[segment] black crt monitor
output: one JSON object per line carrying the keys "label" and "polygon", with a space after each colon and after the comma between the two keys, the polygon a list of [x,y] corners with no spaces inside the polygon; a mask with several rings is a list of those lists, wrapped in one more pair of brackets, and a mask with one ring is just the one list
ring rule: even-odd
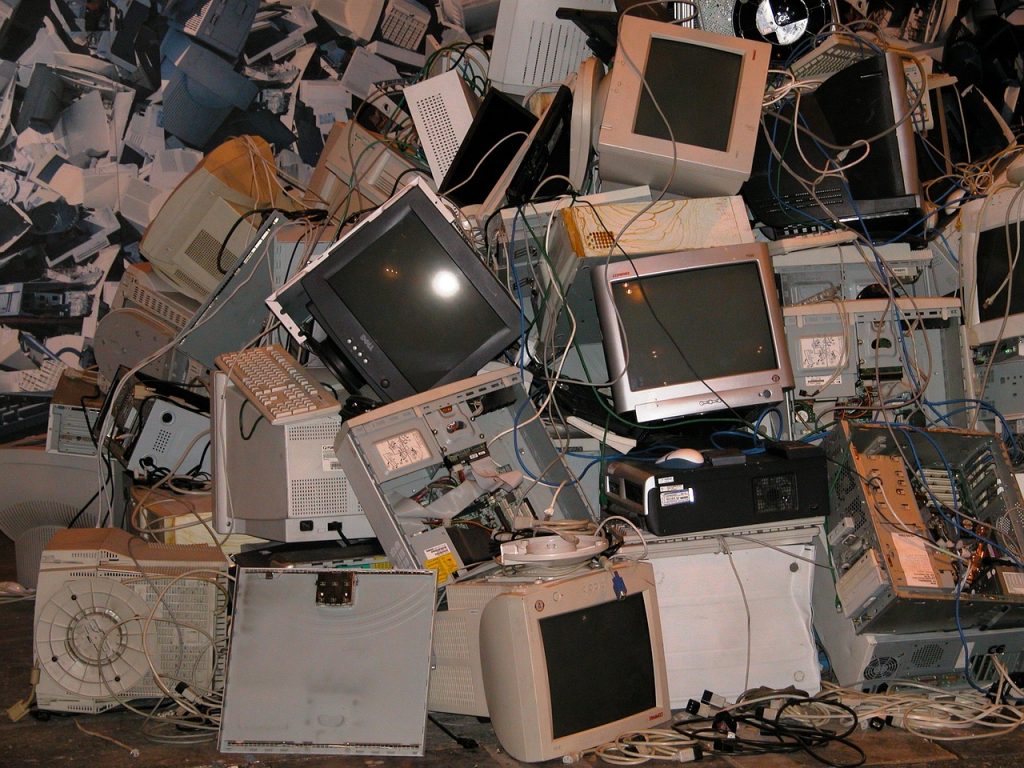
{"label": "black crt monitor", "polygon": [[326,341],[311,345],[313,350],[352,391],[365,382],[386,403],[476,374],[482,366],[498,357],[519,335],[520,311],[510,294],[453,226],[451,213],[418,178],[351,231],[300,279],[309,300],[308,310],[327,336]]}
{"label": "black crt monitor", "polygon": [[537,122],[537,118],[514,99],[492,87],[485,96],[442,181],[438,191],[461,207],[483,203],[518,152]]}
{"label": "black crt monitor", "polygon": [[[740,192],[769,236],[777,238],[830,228],[837,222],[859,225],[877,240],[901,233],[920,218],[920,193],[913,125],[910,119],[904,71],[898,55],[890,53],[870,57],[847,67],[827,80],[814,92],[802,97],[798,114],[791,103],[765,113],[757,144],[751,176]],[[863,154],[859,147],[841,155],[829,146],[847,146],[876,135],[867,158],[846,170],[844,180],[832,175],[814,187],[817,200],[793,174],[812,182],[823,167],[835,168]]]}
{"label": "black crt monitor", "polygon": [[595,267],[591,273],[615,407],[620,413],[635,411],[637,421],[646,422],[731,408],[772,404],[783,400],[783,390],[794,386],[780,302],[766,245],[761,242],[641,257]]}

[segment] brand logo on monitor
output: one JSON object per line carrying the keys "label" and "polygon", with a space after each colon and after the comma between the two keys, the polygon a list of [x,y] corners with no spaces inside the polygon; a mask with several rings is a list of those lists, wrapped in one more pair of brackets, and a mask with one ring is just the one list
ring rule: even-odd
{"label": "brand logo on monitor", "polygon": [[360,340],[364,346],[368,351],[372,351],[375,349],[375,345],[371,338],[365,334],[360,335]]}

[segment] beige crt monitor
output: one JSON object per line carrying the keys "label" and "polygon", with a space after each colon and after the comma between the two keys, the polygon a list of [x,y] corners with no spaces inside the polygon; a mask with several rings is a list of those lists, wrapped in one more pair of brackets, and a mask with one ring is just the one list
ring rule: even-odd
{"label": "beige crt monitor", "polygon": [[694,197],[704,197],[736,194],[751,171],[771,50],[771,45],[626,15],[621,22],[615,66],[601,85],[608,88],[598,139],[599,169],[601,180],[627,184],[649,184],[652,189],[667,187],[669,192]]}

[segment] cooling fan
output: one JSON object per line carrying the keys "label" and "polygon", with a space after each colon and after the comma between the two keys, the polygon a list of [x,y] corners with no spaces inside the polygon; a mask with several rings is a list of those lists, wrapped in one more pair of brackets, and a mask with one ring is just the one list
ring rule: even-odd
{"label": "cooling fan", "polygon": [[96,714],[131,700],[160,698],[164,693],[153,674],[155,670],[164,686],[172,689],[181,681],[200,696],[222,690],[222,652],[226,643],[226,561],[216,548],[204,545],[178,546],[146,543],[119,529],[63,529],[53,536],[42,555],[36,599],[34,631],[34,649],[40,676],[35,692],[40,710]]}
{"label": "cooling fan", "polygon": [[111,706],[141,683],[150,671],[147,656],[156,657],[156,631],[144,634],[143,624],[151,609],[144,600],[128,587],[114,580],[101,578],[82,578],[63,583],[37,611],[35,626],[35,649],[41,669],[61,689],[84,699],[112,698]]}

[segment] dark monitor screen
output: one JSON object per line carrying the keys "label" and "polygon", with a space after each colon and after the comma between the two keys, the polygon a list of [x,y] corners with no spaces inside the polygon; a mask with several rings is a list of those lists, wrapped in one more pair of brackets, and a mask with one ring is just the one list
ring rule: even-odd
{"label": "dark monitor screen", "polygon": [[550,692],[553,738],[557,739],[613,722],[657,706],[655,671],[644,593],[635,593],[625,598],[542,619],[540,625]]}
{"label": "dark monitor screen", "polygon": [[[330,277],[327,282],[380,346],[388,351],[391,359],[418,391],[428,389],[463,360],[464,356],[487,342],[496,327],[503,327],[495,312],[421,220],[411,211],[406,211],[393,226],[375,242],[372,254],[353,261]],[[446,339],[446,343],[438,344],[438,339]]]}
{"label": "dark monitor screen", "polygon": [[[668,141],[727,152],[743,60],[742,54],[679,41],[652,37],[643,76],[652,93],[645,88],[641,91],[633,131],[638,134]],[[671,137],[658,106],[671,126]]]}
{"label": "dark monitor screen", "polygon": [[437,199],[414,182],[336,244],[300,281],[310,300],[309,310],[332,344],[328,360],[315,350],[347,383],[357,376],[388,402],[476,374],[480,367],[494,359],[519,336],[519,310],[509,293],[450,223]]}
{"label": "dark monitor screen", "polygon": [[778,366],[771,325],[757,264],[752,261],[733,264],[681,270],[637,279],[612,283],[612,293],[628,345],[628,374],[630,386],[634,391],[773,369]]}
{"label": "dark monitor screen", "polygon": [[[1008,315],[1024,314],[1024,259],[1014,258],[1018,252],[1018,228],[1015,221],[1011,220],[1008,227],[1000,226],[981,232],[978,237],[976,251],[978,313],[980,322],[1001,319],[1007,312],[1007,293],[1004,285],[1012,258],[1014,262],[1012,290]],[[992,301],[987,300],[993,295],[997,297]]]}

